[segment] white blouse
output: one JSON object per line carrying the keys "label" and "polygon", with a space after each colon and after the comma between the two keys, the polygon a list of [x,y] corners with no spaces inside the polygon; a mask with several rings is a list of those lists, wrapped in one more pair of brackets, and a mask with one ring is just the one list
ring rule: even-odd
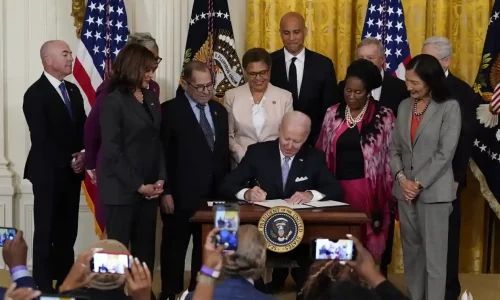
{"label": "white blouse", "polygon": [[[259,137],[261,133],[265,123],[266,117],[266,112],[263,103],[266,99],[265,94],[259,104],[253,104],[252,109],[252,119],[253,123],[256,133],[257,137]],[[254,101],[252,97],[252,101]]]}

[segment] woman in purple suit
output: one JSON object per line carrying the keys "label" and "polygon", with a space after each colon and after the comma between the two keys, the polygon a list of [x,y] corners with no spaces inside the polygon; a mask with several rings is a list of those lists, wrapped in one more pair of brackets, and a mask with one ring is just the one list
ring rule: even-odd
{"label": "woman in purple suit", "polygon": [[[109,85],[110,81],[108,78],[100,85],[96,91],[96,96],[94,105],[87,118],[84,131],[85,154],[85,166],[90,172],[93,182],[97,185],[96,168],[100,163],[101,159],[101,137],[99,119],[99,109],[101,101],[109,94]],[[148,33],[133,33],[128,38],[128,44],[139,44],[149,49],[154,54],[157,59],[157,63],[154,67],[153,72],[155,71],[162,59],[162,58],[158,56],[159,49],[155,39]],[[148,88],[156,94],[157,98],[157,108],[160,109],[160,104],[159,99],[160,89],[158,83],[153,80],[150,80]]]}

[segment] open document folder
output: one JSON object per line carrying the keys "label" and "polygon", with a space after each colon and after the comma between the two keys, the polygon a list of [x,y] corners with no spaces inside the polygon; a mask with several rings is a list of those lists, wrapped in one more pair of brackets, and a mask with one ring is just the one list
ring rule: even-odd
{"label": "open document folder", "polygon": [[278,199],[274,200],[267,200],[263,202],[254,202],[253,204],[269,208],[273,208],[279,206],[285,206],[294,209],[320,208],[330,207],[345,206],[349,204],[341,202],[340,202],[332,200],[316,201],[311,201],[307,203],[296,205],[292,205],[281,199]]}

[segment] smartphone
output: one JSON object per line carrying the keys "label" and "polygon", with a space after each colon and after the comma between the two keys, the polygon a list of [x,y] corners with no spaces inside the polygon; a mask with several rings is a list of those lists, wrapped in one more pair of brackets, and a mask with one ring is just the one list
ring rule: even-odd
{"label": "smartphone", "polygon": [[346,261],[351,260],[355,260],[357,252],[356,251],[355,246],[352,240],[345,239],[333,240],[322,238],[318,238],[313,241],[312,246],[312,255],[313,259],[318,260],[341,260]]}
{"label": "smartphone", "polygon": [[217,246],[225,244],[228,247],[223,251],[233,251],[237,250],[238,242],[239,214],[240,212],[239,205],[234,203],[225,203],[223,204],[217,204],[215,211],[215,226],[221,229],[215,238],[215,247],[219,247]]}
{"label": "smartphone", "polygon": [[94,253],[93,257],[91,261],[91,268],[92,272],[97,273],[122,274],[125,274],[125,268],[129,269],[129,255],[121,253],[107,253],[97,252],[99,253]]}
{"label": "smartphone", "polygon": [[5,242],[8,240],[14,240],[15,237],[17,233],[17,229],[13,228],[5,227],[0,227],[0,247],[3,247]]}

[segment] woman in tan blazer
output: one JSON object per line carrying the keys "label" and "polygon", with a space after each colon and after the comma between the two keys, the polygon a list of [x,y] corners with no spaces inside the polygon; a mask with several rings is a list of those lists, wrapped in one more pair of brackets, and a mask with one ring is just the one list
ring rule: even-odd
{"label": "woman in tan blazer", "polygon": [[285,113],[293,110],[292,105],[292,94],[288,91],[274,86],[269,82],[271,69],[272,60],[269,53],[265,49],[259,48],[251,48],[243,56],[242,63],[247,83],[239,87],[229,90],[225,93],[224,104],[228,112],[229,124],[229,143],[233,158],[236,163],[239,163],[245,154],[248,146],[255,143],[273,140],[277,139],[279,135],[279,128],[282,118]]}

